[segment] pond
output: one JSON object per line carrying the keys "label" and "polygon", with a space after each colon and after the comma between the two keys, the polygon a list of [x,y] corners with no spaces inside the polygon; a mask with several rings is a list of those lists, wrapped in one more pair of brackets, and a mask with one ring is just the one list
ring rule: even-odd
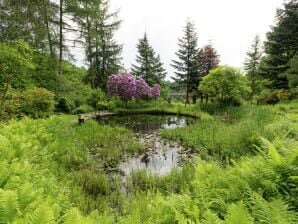
{"label": "pond", "polygon": [[153,174],[164,175],[170,172],[174,167],[179,168],[187,150],[176,142],[170,142],[160,137],[160,131],[163,129],[172,129],[186,126],[194,122],[193,118],[182,117],[178,116],[143,115],[132,115],[128,116],[118,116],[102,118],[98,121],[105,125],[116,126],[123,126],[134,131],[136,139],[142,144],[143,144],[146,150],[144,154],[136,157],[132,157],[128,155],[126,157],[119,165],[119,170],[125,175],[129,175],[132,171],[141,170],[145,170]]}

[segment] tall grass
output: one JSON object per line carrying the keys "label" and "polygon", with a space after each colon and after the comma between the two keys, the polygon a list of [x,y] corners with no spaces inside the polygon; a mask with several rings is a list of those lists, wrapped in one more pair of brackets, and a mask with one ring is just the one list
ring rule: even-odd
{"label": "tall grass", "polygon": [[224,163],[229,162],[234,159],[237,159],[245,155],[253,155],[256,151],[256,145],[260,145],[259,137],[266,135],[266,125],[273,123],[277,119],[276,110],[270,107],[265,107],[247,106],[245,107],[233,107],[226,110],[218,111],[213,117],[213,119],[207,119],[203,118],[196,121],[196,123],[184,128],[179,128],[172,130],[163,130],[162,135],[163,137],[174,140],[179,140],[187,147],[193,148],[200,154],[201,158],[208,160],[218,160]]}
{"label": "tall grass", "polygon": [[[253,223],[297,223],[297,200],[298,138],[297,134],[298,124],[298,103],[294,103],[265,107],[248,106],[220,111],[188,127],[164,132],[164,136],[170,138],[179,138],[185,146],[193,147],[199,151],[202,158],[198,158],[181,170],[177,169],[165,176],[154,176],[143,171],[135,172],[127,180],[127,191],[123,191],[122,177],[106,172],[107,167],[114,167],[124,154],[141,153],[142,147],[134,141],[130,131],[119,127],[105,127],[92,121],[80,126],[72,122],[75,118],[70,116],[54,117],[42,120],[24,119],[20,121],[13,121],[0,127],[0,223],[63,223],[67,224],[96,223],[201,223],[205,224],[218,223],[226,224]],[[224,161],[224,155],[228,162],[223,166],[217,161]],[[197,106],[189,110],[196,110]]]}

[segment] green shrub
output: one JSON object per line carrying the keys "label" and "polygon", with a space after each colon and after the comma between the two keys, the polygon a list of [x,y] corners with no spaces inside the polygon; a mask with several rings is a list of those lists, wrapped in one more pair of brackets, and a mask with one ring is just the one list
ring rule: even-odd
{"label": "green shrub", "polygon": [[291,91],[283,89],[279,89],[281,90],[277,90],[269,94],[258,99],[257,103],[260,104],[269,104],[273,105],[278,103],[279,102],[283,101],[287,101],[292,98],[293,93]]}
{"label": "green shrub", "polygon": [[22,91],[21,102],[21,111],[25,114],[34,118],[36,118],[48,116],[53,113],[54,109],[55,102],[54,99],[55,94],[43,88],[33,87],[32,89],[28,89],[23,92]]}
{"label": "green shrub", "polygon": [[72,109],[75,106],[65,97],[60,97],[58,100],[58,101],[55,107],[55,110],[58,112],[70,113]]}
{"label": "green shrub", "polygon": [[85,113],[94,112],[94,108],[88,105],[84,104],[80,106],[81,107],[75,108],[72,112],[72,114],[81,114]]}

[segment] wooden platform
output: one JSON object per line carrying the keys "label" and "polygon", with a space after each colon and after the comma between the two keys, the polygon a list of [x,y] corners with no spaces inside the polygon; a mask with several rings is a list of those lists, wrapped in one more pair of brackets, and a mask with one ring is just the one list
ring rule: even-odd
{"label": "wooden platform", "polygon": [[115,113],[105,112],[94,112],[96,113],[80,114],[78,116],[78,122],[79,124],[83,123],[87,120],[91,119],[93,120],[97,120],[103,117],[115,116],[116,115]]}

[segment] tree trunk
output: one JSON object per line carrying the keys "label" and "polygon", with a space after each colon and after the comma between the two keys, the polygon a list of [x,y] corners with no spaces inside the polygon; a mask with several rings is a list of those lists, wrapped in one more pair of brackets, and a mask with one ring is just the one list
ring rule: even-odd
{"label": "tree trunk", "polygon": [[62,66],[63,60],[63,1],[65,0],[60,0],[60,4],[59,11],[60,9],[59,28],[59,61],[58,65],[59,69],[58,80],[58,91],[60,94],[61,90],[61,82],[63,70]]}
{"label": "tree trunk", "polygon": [[0,106],[0,110],[1,110],[3,106],[6,99],[6,96],[9,89],[9,85],[10,86],[12,81],[12,77],[10,76],[8,81],[5,87],[2,98],[1,99]]}
{"label": "tree trunk", "polygon": [[92,53],[91,36],[91,25],[89,20],[89,16],[88,15],[86,19],[87,21],[87,37],[88,51],[87,56],[89,61],[90,67],[91,86],[92,89],[96,88],[95,87],[95,80],[93,68],[94,64],[93,66]]}

